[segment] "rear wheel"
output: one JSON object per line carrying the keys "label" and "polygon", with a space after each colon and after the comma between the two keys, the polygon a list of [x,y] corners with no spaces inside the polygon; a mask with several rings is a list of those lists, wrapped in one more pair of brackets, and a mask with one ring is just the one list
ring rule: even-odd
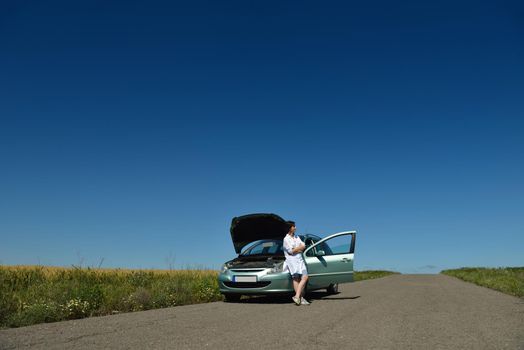
{"label": "rear wheel", "polygon": [[338,283],[334,283],[336,284],[330,284],[326,289],[329,294],[334,294],[338,293]]}
{"label": "rear wheel", "polygon": [[241,298],[241,294],[236,294],[226,293],[228,294],[223,294],[226,302],[238,302],[240,299]]}

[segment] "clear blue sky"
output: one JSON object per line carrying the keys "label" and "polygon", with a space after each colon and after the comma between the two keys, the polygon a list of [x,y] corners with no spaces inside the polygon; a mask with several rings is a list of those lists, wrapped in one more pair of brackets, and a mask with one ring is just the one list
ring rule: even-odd
{"label": "clear blue sky", "polygon": [[404,272],[432,272],[460,266],[524,266],[524,7],[516,1],[354,2],[217,1],[199,2],[110,2],[105,1],[17,2],[3,3],[0,18],[0,264],[88,265],[110,267],[157,268],[194,266],[217,268],[234,254],[228,228],[232,217],[255,212],[271,212],[296,221],[299,231],[325,235],[347,229],[357,229],[356,269],[392,269]]}

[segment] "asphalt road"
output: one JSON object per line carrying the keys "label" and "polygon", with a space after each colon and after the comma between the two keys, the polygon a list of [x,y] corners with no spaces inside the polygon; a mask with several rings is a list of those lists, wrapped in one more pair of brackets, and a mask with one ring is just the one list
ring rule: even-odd
{"label": "asphalt road", "polygon": [[70,321],[0,331],[0,349],[246,349],[306,349],[329,348],[364,349],[524,349],[524,300],[470,284],[442,275],[399,275],[342,285],[339,294],[331,296],[319,292],[312,294],[312,305],[296,307],[288,298],[257,298],[234,304],[220,302]]}

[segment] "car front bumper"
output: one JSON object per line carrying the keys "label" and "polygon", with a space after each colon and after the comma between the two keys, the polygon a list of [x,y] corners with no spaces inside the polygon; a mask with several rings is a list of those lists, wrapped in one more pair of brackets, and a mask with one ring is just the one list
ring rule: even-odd
{"label": "car front bumper", "polygon": [[[224,294],[230,293],[233,294],[278,294],[293,293],[294,291],[290,274],[288,272],[270,273],[266,270],[260,271],[234,271],[228,270],[219,274],[218,279],[220,292]],[[239,277],[250,277],[251,279],[256,278],[256,281],[250,282],[235,282],[234,278]]]}

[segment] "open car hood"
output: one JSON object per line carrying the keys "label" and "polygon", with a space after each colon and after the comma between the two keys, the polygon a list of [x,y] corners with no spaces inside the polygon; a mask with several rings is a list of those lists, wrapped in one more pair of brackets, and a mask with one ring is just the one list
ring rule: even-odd
{"label": "open car hood", "polygon": [[288,225],[284,219],[275,214],[269,214],[261,213],[259,214],[252,214],[236,217],[232,219],[231,228],[230,227],[231,236],[236,253],[239,255],[243,247],[254,241],[265,239],[281,239],[283,240],[289,229]]}

